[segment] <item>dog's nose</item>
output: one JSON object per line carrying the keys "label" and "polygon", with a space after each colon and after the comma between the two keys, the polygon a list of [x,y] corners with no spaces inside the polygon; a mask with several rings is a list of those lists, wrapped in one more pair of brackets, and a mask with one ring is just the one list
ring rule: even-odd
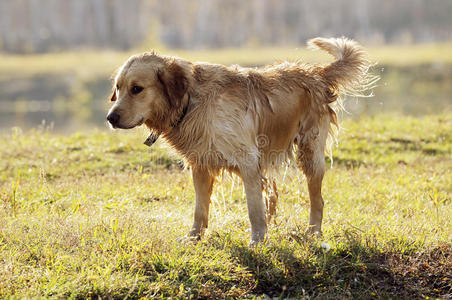
{"label": "dog's nose", "polygon": [[107,115],[107,120],[114,126],[118,124],[120,117],[120,115],[119,114],[115,112],[111,112],[111,113]]}

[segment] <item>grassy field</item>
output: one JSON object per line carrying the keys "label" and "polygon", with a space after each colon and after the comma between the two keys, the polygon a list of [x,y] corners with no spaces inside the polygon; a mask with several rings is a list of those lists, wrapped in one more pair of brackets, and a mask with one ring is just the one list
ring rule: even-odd
{"label": "grassy field", "polygon": [[323,238],[305,236],[308,214],[308,196],[304,178],[290,166],[279,179],[280,201],[275,222],[270,227],[267,246],[248,248],[249,226],[243,189],[239,180],[226,176],[217,184],[213,195],[209,230],[204,240],[196,244],[176,242],[177,238],[187,234],[193,216],[194,194],[189,171],[181,169],[180,158],[161,142],[149,149],[142,144],[146,136],[144,129],[109,132],[94,131],[66,136],[39,129],[25,132],[15,129],[0,137],[0,298],[57,297],[84,298],[88,297],[119,298],[161,297],[190,298],[244,298],[287,297],[310,298],[402,298],[406,299],[448,297],[452,296],[452,157],[452,113],[416,118],[388,115],[345,121],[339,135],[339,146],[333,150],[333,164],[324,181],[325,214]]}

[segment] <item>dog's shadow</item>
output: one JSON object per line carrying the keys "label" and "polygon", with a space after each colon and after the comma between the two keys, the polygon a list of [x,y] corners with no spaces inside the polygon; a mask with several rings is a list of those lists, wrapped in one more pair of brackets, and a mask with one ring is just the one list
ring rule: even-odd
{"label": "dog's shadow", "polygon": [[316,267],[314,263],[305,261],[296,256],[296,252],[288,247],[276,245],[271,242],[269,242],[253,247],[251,247],[245,243],[238,243],[235,241],[231,243],[223,243],[221,235],[216,238],[209,238],[209,246],[225,251],[239,264],[245,267],[253,277],[255,279],[256,285],[253,291],[256,295],[263,294],[274,297],[285,297],[291,295],[307,293],[304,286],[314,286],[316,280],[313,275],[316,271]]}
{"label": "dog's shadow", "polygon": [[[392,252],[382,252],[378,245],[367,245],[358,240],[350,239],[338,249],[329,249],[323,246],[319,238],[302,235],[299,241],[296,237],[290,238],[286,242],[270,241],[264,245],[260,245],[254,248],[235,240],[224,241],[231,238],[217,233],[216,237],[209,238],[208,245],[227,252],[237,263],[246,268],[255,281],[254,294],[259,295],[265,294],[271,297],[319,297],[345,294],[365,297],[398,295],[402,297],[412,295],[440,295],[447,290],[447,286],[439,286],[434,283],[435,279],[420,272],[407,276],[403,265],[411,259],[409,254],[402,255]],[[425,257],[427,265],[434,263],[427,257]]]}

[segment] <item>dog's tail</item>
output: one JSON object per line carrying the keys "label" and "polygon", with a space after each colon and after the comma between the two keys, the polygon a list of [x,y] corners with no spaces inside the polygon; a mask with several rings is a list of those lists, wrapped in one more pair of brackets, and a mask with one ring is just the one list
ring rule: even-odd
{"label": "dog's tail", "polygon": [[373,65],[369,60],[366,53],[362,47],[356,42],[346,38],[316,38],[308,41],[309,48],[324,50],[336,58],[336,61],[323,68],[320,75],[326,80],[332,92],[336,94],[343,94],[364,97],[373,95],[367,92],[372,88],[375,87],[375,83],[379,80],[379,76],[376,76],[369,73],[369,68]]}

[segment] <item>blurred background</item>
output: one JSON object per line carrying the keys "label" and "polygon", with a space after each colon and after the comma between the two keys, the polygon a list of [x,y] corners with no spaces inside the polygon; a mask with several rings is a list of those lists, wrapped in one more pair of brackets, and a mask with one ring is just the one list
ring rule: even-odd
{"label": "blurred background", "polygon": [[301,59],[307,62],[324,63],[332,61],[326,54],[305,50],[306,40],[317,36],[332,37],[346,36],[355,39],[368,48],[372,60],[378,63],[372,71],[382,77],[371,99],[346,99],[345,106],[352,117],[382,113],[421,115],[441,112],[452,109],[452,0],[325,0],[321,1],[303,0],[127,0],[0,0],[0,131],[6,131],[15,126],[27,129],[44,124],[62,132],[93,128],[106,128],[105,115],[109,105],[108,96],[111,89],[110,75],[133,53],[155,49],[160,52],[193,60],[258,67],[276,60],[292,60]]}

